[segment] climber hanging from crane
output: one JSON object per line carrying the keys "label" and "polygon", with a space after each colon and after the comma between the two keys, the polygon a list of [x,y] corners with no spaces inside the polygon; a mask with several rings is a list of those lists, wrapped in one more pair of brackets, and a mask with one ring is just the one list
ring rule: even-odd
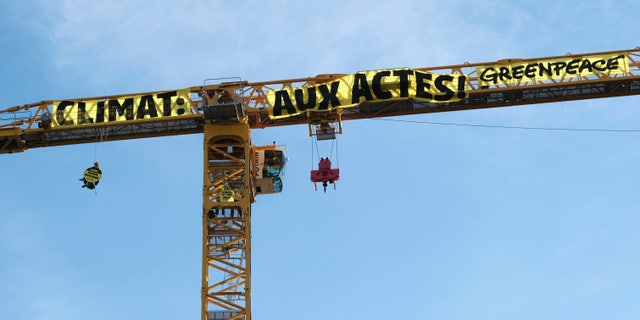
{"label": "climber hanging from crane", "polygon": [[94,162],[94,166],[87,168],[84,172],[83,177],[79,179],[83,184],[82,188],[86,188],[92,190],[98,185],[102,176],[102,172],[100,166],[98,162]]}
{"label": "climber hanging from crane", "polygon": [[108,130],[106,128],[102,128],[98,141],[96,141],[94,149],[94,162],[93,166],[86,169],[83,174],[83,178],[78,179],[83,182],[82,188],[86,188],[90,190],[94,190],[99,183],[102,176],[102,172],[100,168],[99,162],[97,160],[98,155],[97,154],[98,144],[107,141],[108,134]]}

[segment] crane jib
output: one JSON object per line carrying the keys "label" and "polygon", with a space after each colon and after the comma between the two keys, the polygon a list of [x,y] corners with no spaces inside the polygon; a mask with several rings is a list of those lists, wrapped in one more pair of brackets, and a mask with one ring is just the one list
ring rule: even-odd
{"label": "crane jib", "polygon": [[142,95],[122,96],[123,97],[89,100],[65,100],[53,102],[53,112],[52,127],[84,125],[84,124],[142,120],[187,115],[192,115],[189,89],[150,93]]}
{"label": "crane jib", "polygon": [[409,98],[438,103],[459,101],[466,98],[468,94],[468,76],[460,74],[440,74],[410,69],[391,69],[360,72],[354,74],[341,77],[332,82],[296,88],[287,88],[280,90],[272,90],[267,93],[267,100],[269,104],[269,114],[271,118],[284,118],[300,114],[307,111],[328,111],[339,107],[344,108],[352,107],[364,102],[407,99]]}

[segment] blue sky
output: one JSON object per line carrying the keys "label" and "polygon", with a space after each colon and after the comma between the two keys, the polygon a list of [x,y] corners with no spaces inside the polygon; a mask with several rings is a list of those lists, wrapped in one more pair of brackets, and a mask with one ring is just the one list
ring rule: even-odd
{"label": "blue sky", "polygon": [[[253,315],[255,319],[493,319],[637,319],[640,314],[640,251],[638,190],[640,153],[639,133],[572,132],[445,126],[382,120],[347,121],[337,143],[341,178],[335,191],[315,192],[308,176],[314,163],[306,126],[260,129],[252,131],[253,144],[285,144],[290,158],[282,194],[262,196],[253,206]],[[45,1],[28,0],[0,2],[0,37],[3,41],[0,108],[44,100],[174,89],[200,85],[205,78],[238,76],[251,82],[399,67],[422,67],[628,49],[638,46],[640,1],[325,1],[321,3],[296,1]],[[0,319],[198,319],[200,311],[202,136],[191,135],[27,150],[20,154],[0,155],[2,171],[0,225]],[[404,117],[398,120],[529,127],[639,129],[638,97],[629,97]],[[96,194],[80,188],[77,178],[94,160],[100,161],[105,174]]]}

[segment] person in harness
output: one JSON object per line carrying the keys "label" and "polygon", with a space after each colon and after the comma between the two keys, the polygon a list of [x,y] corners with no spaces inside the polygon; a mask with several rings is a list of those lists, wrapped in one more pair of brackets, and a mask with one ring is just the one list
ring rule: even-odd
{"label": "person in harness", "polygon": [[83,178],[78,179],[84,183],[82,188],[87,188],[93,191],[98,184],[102,176],[102,172],[98,162],[94,162],[94,164],[92,167],[88,168],[84,171]]}

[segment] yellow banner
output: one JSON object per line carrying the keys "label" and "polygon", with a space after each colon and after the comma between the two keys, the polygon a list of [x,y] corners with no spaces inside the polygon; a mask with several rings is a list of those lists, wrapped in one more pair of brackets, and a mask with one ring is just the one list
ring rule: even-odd
{"label": "yellow banner", "polygon": [[111,99],[89,100],[65,100],[53,102],[53,112],[52,127],[71,126],[77,126],[98,123],[125,122],[138,121],[166,117],[174,117],[192,114],[189,88],[180,90],[149,93],[144,95],[124,96]]}
{"label": "yellow banner", "polygon": [[312,111],[316,112],[356,106],[364,102],[374,102],[409,99],[438,103],[454,102],[467,98],[468,94],[468,76],[459,74],[438,74],[410,69],[392,69],[361,72],[341,77],[331,82],[295,88],[287,88],[280,90],[272,90],[267,93],[268,110],[270,118],[275,119],[298,115],[307,111]]}
{"label": "yellow banner", "polygon": [[512,62],[512,63],[477,67],[476,72],[478,76],[478,83],[482,87],[501,84],[514,84],[528,82],[535,82],[574,78],[577,77],[587,77],[596,75],[625,73],[629,72],[628,55],[624,52],[619,52],[606,55],[597,55],[578,57],[569,57],[565,58],[535,61]]}

